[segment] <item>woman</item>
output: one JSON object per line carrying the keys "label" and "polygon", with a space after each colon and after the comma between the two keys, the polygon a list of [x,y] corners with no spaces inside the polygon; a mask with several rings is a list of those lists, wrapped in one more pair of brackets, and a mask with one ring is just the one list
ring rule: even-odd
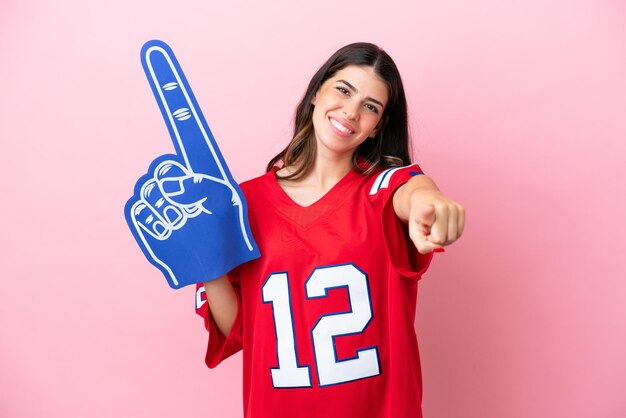
{"label": "woman", "polygon": [[210,333],[206,362],[211,368],[243,347],[244,355],[244,409],[246,417],[421,417],[421,377],[414,323],[418,280],[429,265],[433,253],[460,238],[464,224],[464,208],[444,196],[418,166],[410,162],[406,101],[399,73],[391,58],[374,44],[358,43],[342,47],[315,73],[296,112],[294,138],[284,150],[270,161],[266,174],[240,185],[247,199],[251,227],[263,257],[241,265],[228,275],[204,284],[207,302],[198,307]]}

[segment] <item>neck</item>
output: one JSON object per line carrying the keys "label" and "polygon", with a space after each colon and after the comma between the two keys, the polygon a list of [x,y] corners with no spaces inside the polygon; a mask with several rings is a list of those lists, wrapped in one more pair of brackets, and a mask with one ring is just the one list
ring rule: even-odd
{"label": "neck", "polygon": [[[349,154],[341,156],[334,153],[326,153],[322,152],[318,149],[314,165],[308,174],[296,180],[290,180],[284,183],[294,185],[299,184],[326,190],[331,188],[348,173],[352,170],[352,155]],[[278,176],[285,176],[295,171],[293,167],[284,167],[277,172]]]}
{"label": "neck", "polygon": [[325,150],[320,150],[318,147],[315,163],[310,174],[306,176],[308,180],[316,183],[322,187],[334,185],[348,173],[352,168],[352,154],[347,154],[339,155],[335,153],[324,152]]}

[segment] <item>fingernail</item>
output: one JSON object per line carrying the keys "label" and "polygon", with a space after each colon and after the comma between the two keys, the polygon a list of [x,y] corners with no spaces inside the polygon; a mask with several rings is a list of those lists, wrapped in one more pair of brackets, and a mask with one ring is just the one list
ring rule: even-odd
{"label": "fingernail", "polygon": [[437,248],[433,249],[433,252],[436,253],[441,253],[445,252],[445,249],[443,248]]}
{"label": "fingernail", "polygon": [[164,236],[166,234],[167,230],[167,229],[163,224],[162,222],[158,221],[157,221],[153,224],[153,228],[156,233],[160,236]]}
{"label": "fingernail", "polygon": [[161,183],[163,192],[168,195],[176,195],[180,194],[183,190],[183,187],[181,182],[177,179],[173,179],[171,180],[162,180]]}
{"label": "fingernail", "polygon": [[181,220],[182,222],[183,217],[182,213],[172,206],[168,206],[164,211],[164,217],[169,221],[172,226],[177,226],[177,225]]}

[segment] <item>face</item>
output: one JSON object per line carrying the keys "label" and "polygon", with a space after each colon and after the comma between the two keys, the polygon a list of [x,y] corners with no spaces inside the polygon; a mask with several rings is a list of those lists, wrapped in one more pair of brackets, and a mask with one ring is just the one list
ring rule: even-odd
{"label": "face", "polygon": [[374,137],[382,122],[382,117],[388,98],[388,90],[385,82],[375,73],[371,67],[357,66],[349,66],[339,71],[335,75],[324,82],[312,100],[314,107],[312,119],[319,152],[327,151],[339,155],[351,156],[357,147],[370,136]]}

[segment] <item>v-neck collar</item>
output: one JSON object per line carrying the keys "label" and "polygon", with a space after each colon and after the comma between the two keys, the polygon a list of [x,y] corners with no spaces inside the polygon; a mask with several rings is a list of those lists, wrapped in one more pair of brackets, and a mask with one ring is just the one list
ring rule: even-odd
{"label": "v-neck collar", "polygon": [[285,216],[295,223],[303,227],[309,227],[318,220],[328,214],[333,212],[336,208],[352,195],[354,191],[354,180],[358,179],[361,175],[353,169],[343,176],[339,181],[317,200],[309,206],[303,206],[294,201],[284,190],[276,177],[276,167],[267,174],[270,176],[270,181],[277,190],[277,195],[279,199],[276,209]]}

